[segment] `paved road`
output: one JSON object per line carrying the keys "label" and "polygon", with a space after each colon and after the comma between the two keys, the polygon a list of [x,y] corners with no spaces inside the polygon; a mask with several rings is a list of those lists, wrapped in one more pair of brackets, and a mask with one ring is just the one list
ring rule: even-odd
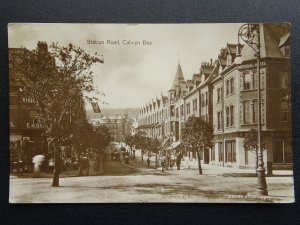
{"label": "paved road", "polygon": [[104,167],[105,175],[101,176],[70,177],[60,178],[60,187],[55,188],[51,187],[51,179],[47,178],[11,178],[10,183],[10,202],[29,203],[33,202],[50,203],[79,202],[86,203],[109,202],[267,202],[291,202],[293,199],[293,180],[291,176],[267,177],[268,188],[270,196],[264,198],[253,195],[256,185],[257,177],[243,177],[225,176],[216,173],[209,168],[203,167],[205,175],[198,175],[197,170],[187,170],[164,172],[154,169],[148,168],[140,163],[132,161],[128,166],[121,162],[108,160]]}

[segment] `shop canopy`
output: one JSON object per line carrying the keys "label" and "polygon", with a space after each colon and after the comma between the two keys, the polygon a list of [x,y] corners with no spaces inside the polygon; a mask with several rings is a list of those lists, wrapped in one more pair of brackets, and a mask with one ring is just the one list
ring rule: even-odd
{"label": "shop canopy", "polygon": [[176,141],[178,142],[174,142],[166,149],[168,150],[175,149],[181,145],[183,143],[180,141]]}

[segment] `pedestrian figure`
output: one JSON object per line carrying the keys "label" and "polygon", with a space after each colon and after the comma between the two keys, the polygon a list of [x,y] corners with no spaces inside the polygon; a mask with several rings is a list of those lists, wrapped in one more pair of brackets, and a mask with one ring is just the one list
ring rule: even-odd
{"label": "pedestrian figure", "polygon": [[182,153],[179,153],[176,158],[176,162],[177,170],[180,170],[180,166],[182,158]]}
{"label": "pedestrian figure", "polygon": [[150,158],[148,156],[147,163],[148,167],[150,167]]}
{"label": "pedestrian figure", "polygon": [[165,162],[165,157],[163,156],[161,160],[162,172],[164,172]]}
{"label": "pedestrian figure", "polygon": [[89,158],[88,153],[86,153],[82,152],[80,156],[80,161],[79,172],[79,176],[82,176],[83,175],[83,171],[86,170],[86,174],[88,177],[89,173],[89,166],[90,168],[89,162]]}

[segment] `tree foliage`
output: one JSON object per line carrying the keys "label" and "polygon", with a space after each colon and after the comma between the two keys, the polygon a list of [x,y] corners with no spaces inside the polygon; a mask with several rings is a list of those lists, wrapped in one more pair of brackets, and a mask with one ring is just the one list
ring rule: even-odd
{"label": "tree foliage", "polygon": [[202,174],[202,171],[200,157],[200,151],[202,151],[206,148],[211,147],[212,143],[211,143],[213,136],[213,129],[212,125],[203,120],[199,117],[189,117],[185,124],[185,126],[182,132],[182,138],[186,145],[190,147],[190,146],[197,152],[198,160],[199,174]]}
{"label": "tree foliage", "polygon": [[93,144],[93,148],[100,149],[104,149],[108,146],[112,139],[111,140],[111,136],[109,130],[106,125],[100,125],[102,126],[98,126],[93,132],[95,137],[89,140],[94,140]]}
{"label": "tree foliage", "polygon": [[130,148],[131,150],[134,144],[134,136],[128,134],[128,135],[125,136],[125,141],[124,139],[126,146],[127,144]]}
{"label": "tree foliage", "polygon": [[[244,149],[251,152],[256,153],[258,150],[258,133],[257,129],[251,128],[251,130],[245,134],[244,143]],[[265,137],[262,132],[261,136],[262,148],[263,151],[266,148]]]}
{"label": "tree foliage", "polygon": [[[93,92],[100,96],[102,95],[94,89],[92,66],[98,63],[103,63],[102,58],[97,55],[91,55],[82,49],[71,44],[67,46],[61,46],[56,43],[52,43],[49,47],[45,42],[39,42],[37,48],[33,50],[22,49],[10,52],[10,78],[14,79],[23,86],[23,94],[33,99],[40,111],[38,120],[47,126],[47,136],[53,138],[52,144],[54,145],[56,162],[59,162],[59,157],[60,145],[62,141],[72,137],[76,139],[74,136],[81,133],[75,131],[82,123],[84,127],[86,119],[84,105],[84,100],[91,102],[99,100],[99,97],[89,95],[89,93]],[[59,163],[55,163],[53,186],[58,186],[58,177],[59,173],[58,168]]]}
{"label": "tree foliage", "polygon": [[203,120],[199,117],[189,117],[182,132],[182,138],[186,144],[187,144],[197,149],[201,149],[201,150],[206,147],[211,147],[211,143],[213,136],[213,127],[208,123]]}
{"label": "tree foliage", "polygon": [[[244,140],[244,149],[253,153],[256,155],[256,170],[258,167],[258,133],[257,129],[251,128],[251,130],[250,131],[246,133]],[[262,150],[264,150],[266,148],[266,144],[264,142],[265,137],[261,133],[261,146]]]}

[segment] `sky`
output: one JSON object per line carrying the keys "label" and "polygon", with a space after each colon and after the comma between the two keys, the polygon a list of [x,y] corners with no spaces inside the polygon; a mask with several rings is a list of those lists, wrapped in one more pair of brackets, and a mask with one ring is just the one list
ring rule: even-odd
{"label": "sky", "polygon": [[[45,41],[49,44],[53,42],[57,42],[61,45],[67,45],[71,43],[82,48],[86,51],[92,54],[97,53],[103,55],[104,63],[95,65],[92,69],[95,75],[95,86],[106,95],[101,101],[109,103],[105,104],[100,103],[100,107],[121,108],[142,107],[154,98],[162,93],[166,95],[172,84],[176,71],[178,63],[180,63],[185,79],[190,79],[194,73],[199,73],[201,62],[206,61],[215,60],[221,48],[226,46],[227,43],[237,43],[237,36],[238,30],[241,24],[10,24],[8,27],[8,44],[9,48],[15,48],[24,47],[28,49],[35,49],[38,41]],[[98,42],[94,44],[88,44],[88,40]],[[111,44],[118,40],[120,44]],[[127,45],[128,41],[133,44]]]}

